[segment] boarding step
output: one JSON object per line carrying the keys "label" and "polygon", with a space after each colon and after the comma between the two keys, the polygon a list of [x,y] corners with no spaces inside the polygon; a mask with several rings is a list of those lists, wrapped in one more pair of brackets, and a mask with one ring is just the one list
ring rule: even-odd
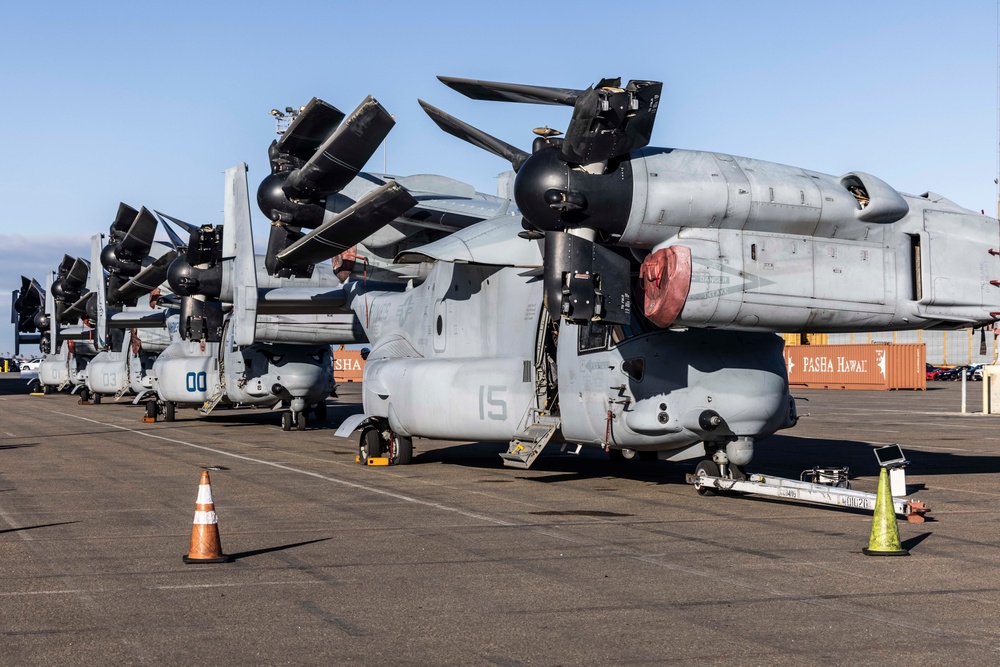
{"label": "boarding step", "polygon": [[500,454],[505,466],[523,469],[528,469],[539,455],[561,424],[559,417],[535,415],[533,421],[521,432],[515,435],[511,441],[508,452]]}
{"label": "boarding step", "polygon": [[122,387],[117,391],[114,397],[114,401],[119,401],[131,388],[130,384]]}
{"label": "boarding step", "polygon": [[204,416],[209,415],[212,411],[221,401],[225,396],[225,391],[220,390],[207,400],[199,410],[200,414]]}

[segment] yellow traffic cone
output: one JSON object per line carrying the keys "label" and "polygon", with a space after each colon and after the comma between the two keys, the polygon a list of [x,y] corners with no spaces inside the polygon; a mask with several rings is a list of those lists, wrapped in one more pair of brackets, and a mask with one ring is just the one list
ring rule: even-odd
{"label": "yellow traffic cone", "polygon": [[229,562],[230,558],[222,553],[221,544],[212,494],[209,473],[205,469],[201,476],[191,537],[190,548],[188,555],[183,557],[184,562],[189,564],[200,563],[214,563]]}
{"label": "yellow traffic cone", "polygon": [[888,471],[885,467],[881,468],[869,546],[863,549],[864,554],[872,556],[903,556],[910,555],[908,551],[902,548],[891,493]]}

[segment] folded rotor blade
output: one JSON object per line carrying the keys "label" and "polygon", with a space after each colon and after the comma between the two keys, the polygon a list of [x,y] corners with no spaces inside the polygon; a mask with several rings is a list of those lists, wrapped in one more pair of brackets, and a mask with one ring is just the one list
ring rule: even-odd
{"label": "folded rotor blade", "polygon": [[42,289],[36,280],[21,276],[22,284],[21,288],[18,293],[18,297],[15,304],[19,311],[23,308],[28,308],[40,306],[43,296]]}
{"label": "folded rotor blade", "polygon": [[62,314],[65,319],[70,320],[77,320],[86,316],[87,312],[88,302],[96,298],[96,293],[91,292],[87,292],[72,304],[64,310]]}
{"label": "folded rotor blade", "polygon": [[154,211],[168,236],[174,249],[177,250],[187,246],[187,244],[173,229],[167,222],[165,215],[157,211]]}
{"label": "folded rotor blade", "polygon": [[18,297],[14,302],[13,306],[17,316],[17,330],[22,332],[31,333],[36,330],[33,320],[35,316],[39,311],[44,300],[44,292],[36,280],[22,276],[22,286],[18,293]]}
{"label": "folded rotor blade", "polygon": [[362,241],[398,217],[418,203],[403,187],[394,182],[389,182],[368,194],[336,217],[294,243],[277,255],[279,262],[286,265],[298,265],[313,264],[333,257]]}
{"label": "folded rotor blade", "polygon": [[198,226],[184,221],[158,211],[154,212],[162,218],[166,219],[180,227],[189,234],[198,229]]}
{"label": "folded rotor blade", "polygon": [[68,264],[68,269],[63,280],[70,287],[77,290],[82,289],[86,283],[89,272],[89,262],[79,257],[72,258],[72,262]]}
{"label": "folded rotor blade", "polygon": [[633,81],[624,89],[608,86],[609,80],[600,82],[597,88],[589,88],[581,94],[575,105],[573,114],[562,145],[561,156],[564,161],[576,164],[589,164],[604,161],[627,154],[648,144],[660,98],[662,82]]}
{"label": "folded rotor blade", "polygon": [[529,154],[460,120],[421,100],[417,100],[419,104],[435,123],[445,132],[507,160],[511,163],[514,171],[518,171],[523,163],[527,160]]}
{"label": "folded rotor blade", "polygon": [[359,106],[314,153],[304,165],[292,171],[283,185],[283,191],[288,198],[306,201],[320,199],[343,188],[355,177],[385,138],[395,122],[387,111],[372,97],[368,96]]}
{"label": "folded rotor blade", "polygon": [[579,90],[467,79],[454,77],[438,76],[439,80],[446,85],[469,98],[478,100],[573,106],[578,98],[584,91]]}
{"label": "folded rotor blade", "polygon": [[114,220],[111,226],[112,233],[117,232],[123,234],[127,233],[131,225],[138,213],[136,209],[122,202],[121,202]]}
{"label": "folded rotor blade", "polygon": [[147,266],[135,276],[122,285],[109,286],[108,300],[113,303],[122,303],[129,302],[151,292],[162,284],[167,278],[167,273],[170,265],[178,256],[178,252],[172,249]]}
{"label": "folded rotor blade", "polygon": [[288,127],[276,144],[278,152],[292,155],[304,161],[308,160],[322,143],[331,135],[344,118],[344,113],[322,100],[313,97]]}
{"label": "folded rotor blade", "polygon": [[56,272],[57,276],[57,279],[64,279],[69,274],[76,259],[68,254],[64,254],[64,258],[62,259]]}
{"label": "folded rotor blade", "polygon": [[151,211],[142,207],[130,226],[127,232],[118,245],[118,252],[121,257],[140,258],[148,254],[154,238],[158,223],[156,218]]}

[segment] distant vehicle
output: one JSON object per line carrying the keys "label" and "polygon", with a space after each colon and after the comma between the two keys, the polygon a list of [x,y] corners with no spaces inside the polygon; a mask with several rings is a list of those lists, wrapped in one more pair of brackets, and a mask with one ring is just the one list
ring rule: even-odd
{"label": "distant vehicle", "polygon": [[926,380],[937,380],[944,369],[937,367],[927,363],[926,366]]}
{"label": "distant vehicle", "polygon": [[968,367],[967,372],[967,379],[975,381],[983,381],[983,368],[985,364],[980,363],[978,364],[974,364]]}
{"label": "distant vehicle", "polygon": [[31,359],[22,361],[20,365],[20,372],[31,371],[37,371],[42,360],[39,358],[33,358]]}
{"label": "distant vehicle", "polygon": [[963,374],[965,374],[966,379],[974,379],[973,376],[976,366],[960,365],[942,371],[938,374],[937,379],[942,380],[957,381],[962,379]]}

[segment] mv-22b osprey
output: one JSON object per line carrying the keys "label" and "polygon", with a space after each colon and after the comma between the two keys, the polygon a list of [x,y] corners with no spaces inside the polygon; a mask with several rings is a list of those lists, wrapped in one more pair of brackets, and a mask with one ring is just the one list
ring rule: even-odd
{"label": "mv-22b osprey", "polygon": [[398,257],[398,261],[436,261],[433,272],[422,284],[402,293],[356,293],[353,303],[373,345],[364,373],[364,413],[343,423],[339,436],[361,428],[360,455],[408,459],[413,437],[509,442],[505,464],[527,468],[550,439],[605,448],[614,457],[703,458],[698,470],[706,475],[742,477],[756,441],[797,422],[796,407],[788,389],[781,339],[772,332],[821,332],[985,326],[1000,316],[1000,230],[997,220],[969,211],[934,193],[905,196],[869,173],[853,172],[837,177],[804,169],[717,153],[647,147],[661,95],[661,82],[605,80],[583,91],[442,77],[444,84],[474,99],[569,105],[574,110],[564,139],[545,127],[528,154],[421,101],[431,118],[447,132],[509,160],[517,174],[512,191],[521,215],[486,221]]}

